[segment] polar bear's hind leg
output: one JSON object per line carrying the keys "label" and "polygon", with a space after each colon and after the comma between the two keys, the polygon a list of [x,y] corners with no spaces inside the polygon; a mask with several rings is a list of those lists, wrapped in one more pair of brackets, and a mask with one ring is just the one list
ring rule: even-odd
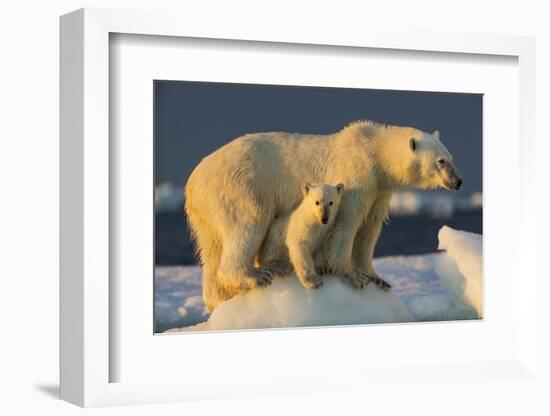
{"label": "polar bear's hind leg", "polygon": [[223,237],[223,248],[220,262],[217,273],[219,284],[223,286],[228,292],[233,293],[245,291],[257,287],[264,287],[270,285],[273,278],[273,274],[270,270],[260,267],[254,267],[255,259],[265,236],[269,224],[265,224],[261,223],[247,224],[242,227],[235,227]]}

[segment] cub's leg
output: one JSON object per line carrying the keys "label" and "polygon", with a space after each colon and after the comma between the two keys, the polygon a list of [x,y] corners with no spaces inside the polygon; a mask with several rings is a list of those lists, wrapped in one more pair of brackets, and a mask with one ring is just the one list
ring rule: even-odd
{"label": "cub's leg", "polygon": [[288,246],[290,260],[301,283],[305,288],[310,288],[312,289],[319,288],[323,283],[322,277],[316,273],[314,261],[313,261],[309,245],[305,243],[290,243]]}

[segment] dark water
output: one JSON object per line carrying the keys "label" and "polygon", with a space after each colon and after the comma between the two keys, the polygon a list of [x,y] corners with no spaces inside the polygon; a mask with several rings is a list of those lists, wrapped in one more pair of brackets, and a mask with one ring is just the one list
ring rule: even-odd
{"label": "dark water", "polygon": [[455,212],[453,216],[449,218],[434,218],[431,214],[426,214],[411,216],[393,216],[390,223],[384,226],[375,250],[375,257],[395,255],[406,255],[423,254],[433,252],[437,250],[438,242],[438,231],[445,225],[449,226],[454,229],[482,234],[482,209]]}
{"label": "dark water", "polygon": [[[411,216],[393,216],[390,223],[383,227],[381,236],[376,247],[375,257],[395,255],[408,255],[429,253],[437,250],[438,241],[437,233],[444,224],[456,229],[482,234],[482,209],[466,211],[457,211],[451,218],[435,218],[429,214],[423,214]],[[182,211],[171,213],[160,213],[156,215],[155,230],[155,255],[156,265],[184,265],[196,263],[193,245],[189,238],[189,231]]]}

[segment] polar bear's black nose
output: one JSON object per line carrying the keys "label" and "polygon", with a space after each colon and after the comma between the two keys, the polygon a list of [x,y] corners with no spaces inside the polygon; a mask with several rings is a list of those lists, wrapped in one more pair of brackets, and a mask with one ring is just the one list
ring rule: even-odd
{"label": "polar bear's black nose", "polygon": [[461,186],[463,182],[462,179],[458,178],[456,182],[456,190],[460,189]]}
{"label": "polar bear's black nose", "polygon": [[328,218],[327,217],[323,217],[322,219],[322,223],[325,224],[329,223],[328,222]]}

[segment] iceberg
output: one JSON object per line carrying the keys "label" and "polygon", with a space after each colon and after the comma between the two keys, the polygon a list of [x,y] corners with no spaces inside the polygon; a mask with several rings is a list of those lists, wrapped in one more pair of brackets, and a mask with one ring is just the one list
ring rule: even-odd
{"label": "iceberg", "polygon": [[462,301],[473,307],[476,311],[478,318],[482,318],[482,239],[481,235],[462,231],[455,230],[447,226],[443,226],[439,232],[438,237],[440,250],[446,250],[446,256],[439,260],[436,264],[436,269],[442,281],[447,288],[451,296],[458,301]]}
{"label": "iceberg", "polygon": [[201,270],[199,266],[179,266],[157,267],[155,272],[157,329],[166,332],[181,332],[347,325],[409,322],[463,320],[482,318],[482,236],[443,226],[438,235],[440,252],[411,256],[393,256],[374,259],[374,265],[378,273],[392,285],[392,291],[386,292],[371,285],[364,290],[354,290],[334,276],[326,276],[324,285],[318,289],[304,289],[294,275],[274,279],[269,287],[255,289],[245,294],[237,296],[219,305],[211,315],[206,311],[200,295]]}

